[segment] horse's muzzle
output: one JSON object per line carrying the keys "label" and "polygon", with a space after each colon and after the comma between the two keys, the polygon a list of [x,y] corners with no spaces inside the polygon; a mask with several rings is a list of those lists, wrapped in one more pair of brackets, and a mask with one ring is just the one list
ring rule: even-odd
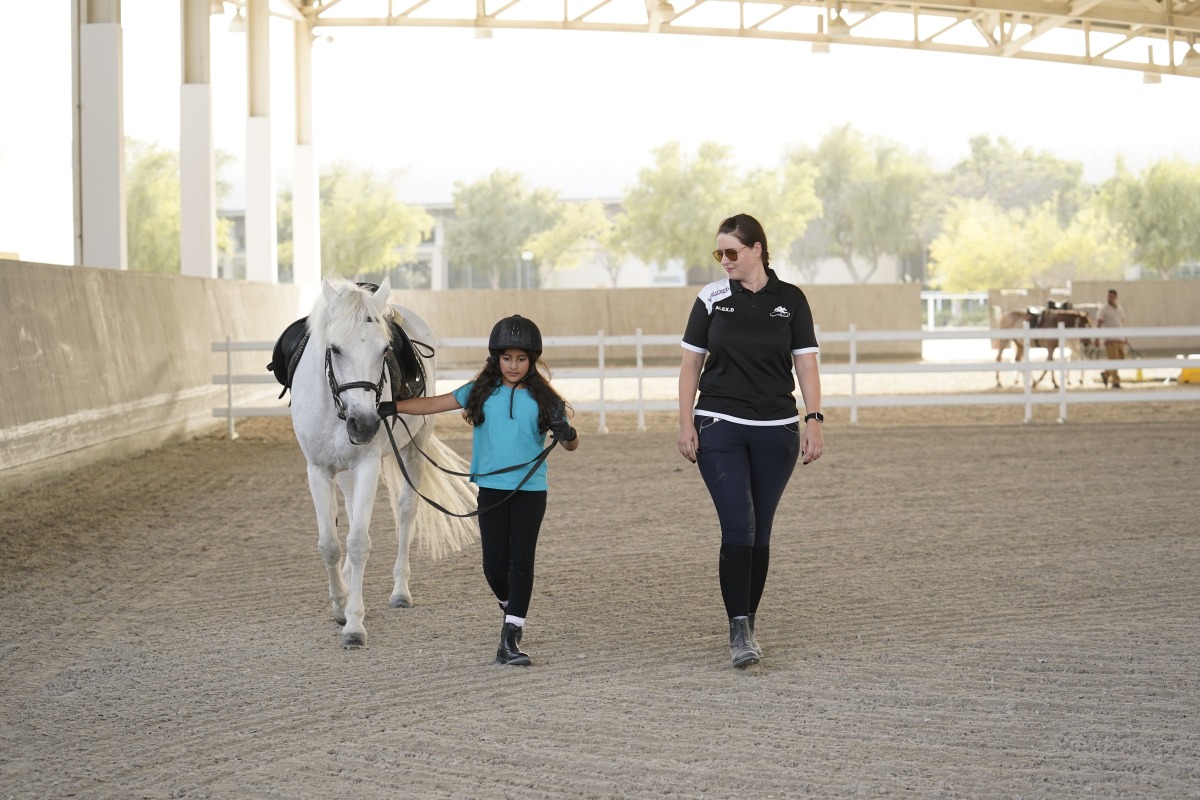
{"label": "horse's muzzle", "polygon": [[357,445],[364,445],[370,443],[378,431],[380,424],[380,418],[374,414],[361,416],[351,415],[346,419],[346,426],[348,437],[351,443]]}

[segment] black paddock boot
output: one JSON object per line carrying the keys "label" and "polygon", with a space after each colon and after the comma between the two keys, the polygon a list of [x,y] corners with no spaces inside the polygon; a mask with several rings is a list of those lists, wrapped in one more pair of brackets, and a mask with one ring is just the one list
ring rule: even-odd
{"label": "black paddock boot", "polygon": [[748,627],[749,631],[748,644],[752,649],[760,660],[765,656],[762,648],[755,636],[755,613],[748,614]]}
{"label": "black paddock boot", "polygon": [[[519,646],[522,638],[523,630],[523,626],[517,628],[517,631],[515,639],[517,645]],[[507,607],[506,603],[502,603],[498,601],[498,606],[507,617]]]}
{"label": "black paddock boot", "polygon": [[752,637],[747,617],[730,618],[730,648],[731,660],[734,667],[742,668],[758,663],[760,657],[749,643]]}
{"label": "black paddock boot", "polygon": [[519,649],[519,638],[521,634],[521,627],[514,624],[505,622],[503,626],[500,643],[494,664],[499,665],[522,666],[528,666],[532,664],[530,657]]}

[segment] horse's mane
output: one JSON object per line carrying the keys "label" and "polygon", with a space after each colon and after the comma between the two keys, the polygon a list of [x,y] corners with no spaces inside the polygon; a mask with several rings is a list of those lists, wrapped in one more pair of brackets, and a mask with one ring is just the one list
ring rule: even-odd
{"label": "horse's mane", "polygon": [[366,325],[374,325],[385,340],[390,338],[387,319],[380,316],[372,301],[372,293],[350,282],[340,281],[331,284],[337,294],[337,300],[331,304],[326,299],[324,293],[320,296],[308,318],[308,328],[313,334],[321,335],[326,343],[337,343],[349,341]]}

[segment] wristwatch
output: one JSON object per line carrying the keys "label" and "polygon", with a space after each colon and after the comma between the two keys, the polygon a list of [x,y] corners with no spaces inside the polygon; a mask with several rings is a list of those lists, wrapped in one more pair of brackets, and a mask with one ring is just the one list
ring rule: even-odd
{"label": "wristwatch", "polygon": [[806,423],[810,420],[815,420],[819,423],[823,424],[824,420],[823,414],[820,412],[812,412],[805,415],[803,419]]}

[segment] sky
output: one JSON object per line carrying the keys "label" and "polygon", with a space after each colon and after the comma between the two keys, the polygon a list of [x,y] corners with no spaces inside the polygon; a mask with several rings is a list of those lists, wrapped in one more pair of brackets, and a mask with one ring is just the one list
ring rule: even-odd
{"label": "sky", "polygon": [[[1083,164],[1086,178],[1098,182],[1111,175],[1118,155],[1135,170],[1171,156],[1200,162],[1200,79],[1164,76],[1161,85],[1143,85],[1140,72],[859,46],[834,46],[829,54],[812,54],[804,43],[670,35],[500,30],[490,39],[476,39],[470,29],[338,29],[314,42],[315,147],[322,165],[339,159],[376,170],[397,170],[402,198],[413,203],[450,202],[456,181],[475,182],[498,168],[522,173],[528,186],[556,189],[563,198],[618,197],[653,160],[653,149],[674,139],[691,152],[704,140],[729,145],[739,169],[774,165],[795,144],[815,146],[830,129],[845,124],[927,154],[937,168],[948,168],[967,155],[969,138],[983,133]],[[51,263],[72,263],[70,3],[0,0],[0,175],[0,252]],[[179,3],[165,0],[123,0],[125,136],[178,149],[180,60]],[[241,159],[245,135],[245,35],[228,32],[230,12],[212,19],[214,136],[217,148]],[[271,35],[273,157],[277,180],[287,182],[294,138],[291,25],[277,19]],[[240,185],[237,173],[222,176]]]}

